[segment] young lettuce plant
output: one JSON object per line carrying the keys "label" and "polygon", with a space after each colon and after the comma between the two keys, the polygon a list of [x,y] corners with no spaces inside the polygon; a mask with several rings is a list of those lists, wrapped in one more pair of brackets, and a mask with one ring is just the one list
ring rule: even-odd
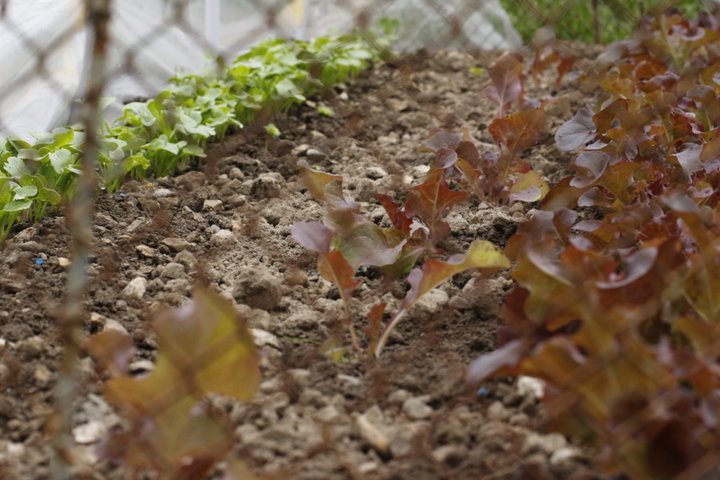
{"label": "young lettuce plant", "polygon": [[466,129],[460,133],[443,130],[436,131],[422,149],[435,153],[434,166],[443,172],[443,176],[449,179],[456,179],[460,177],[463,189],[475,194],[480,200],[496,203],[521,201],[526,202],[534,202],[542,199],[547,193],[549,188],[538,172],[531,169],[529,163],[518,157],[521,152],[535,145],[543,135],[546,118],[543,109],[535,109],[508,115],[503,118],[493,120],[489,128],[491,133],[500,147],[500,151],[485,151],[482,155]]}
{"label": "young lettuce plant", "polygon": [[[274,40],[263,42],[240,57],[230,66],[203,77],[191,75],[172,78],[169,87],[154,98],[125,105],[122,116],[107,126],[99,145],[98,168],[104,188],[110,192],[116,191],[127,176],[140,179],[150,175],[157,177],[169,175],[187,166],[191,161],[205,156],[204,150],[209,140],[221,138],[234,128],[240,128],[254,121],[265,121],[271,112],[286,109],[340,82],[346,81],[377,60],[387,49],[387,36],[365,38],[355,34],[332,37],[322,37],[310,43],[300,41]],[[83,134],[77,127],[67,127],[44,136],[33,143],[12,139],[5,141],[0,150],[0,243],[19,219],[36,220],[44,215],[47,207],[53,207],[72,194],[78,173],[79,154],[83,141]]]}
{"label": "young lettuce plant", "polygon": [[[500,349],[479,358],[470,365],[468,377],[472,384],[493,376],[530,375],[547,381],[544,400],[555,427],[604,449],[601,459],[610,472],[621,472],[633,478],[667,478],[701,466],[701,458],[718,451],[720,441],[713,432],[719,416],[720,380],[717,357],[720,343],[708,335],[718,329],[720,318],[711,294],[718,281],[715,271],[716,255],[708,257],[706,248],[718,248],[717,228],[708,229],[701,212],[688,197],[668,197],[674,214],[652,217],[636,235],[636,248],[608,247],[603,241],[599,252],[595,247],[595,232],[576,234],[571,231],[587,229],[572,211],[559,209],[554,212],[541,211],[511,239],[508,251],[518,264],[512,275],[519,284],[507,297],[504,316],[508,325],[499,333]],[[679,220],[692,226],[688,233],[677,228]],[[695,244],[706,246],[698,253]]]}
{"label": "young lettuce plant", "polygon": [[[354,277],[355,268],[369,266],[392,278],[396,278],[411,269],[419,259],[436,251],[433,243],[449,235],[449,229],[443,218],[449,208],[466,197],[465,192],[456,192],[448,188],[441,169],[432,169],[423,183],[409,190],[405,206],[401,209],[389,196],[380,196],[380,200],[388,213],[394,228],[385,230],[361,216],[358,204],[344,196],[341,177],[311,169],[306,162],[300,161],[301,177],[310,194],[317,200],[326,203],[329,209],[323,222],[304,222],[295,225],[291,232],[296,241],[319,255],[318,268],[320,274],[338,288],[345,306],[345,321],[356,353],[363,351],[355,328],[349,299],[358,283]],[[369,351],[377,357],[381,354],[391,333],[410,308],[426,293],[457,273],[476,268],[492,271],[509,267],[508,261],[498,248],[485,240],[475,240],[465,255],[456,255],[445,261],[432,258],[426,259],[422,267],[413,269],[407,278],[411,288],[397,310],[384,327],[381,322],[386,306],[381,303],[372,308],[369,317]]]}
{"label": "young lettuce plant", "polygon": [[557,64],[557,74],[555,86],[559,87],[563,79],[571,70],[577,58],[571,49],[561,43],[557,38],[551,27],[541,27],[535,33],[531,42],[534,52],[531,68],[532,75],[537,83],[541,73],[552,65]]}
{"label": "young lettuce plant", "polygon": [[0,244],[4,241],[13,225],[21,218],[32,221],[37,221],[45,215],[48,208],[56,208],[63,198],[71,195],[74,190],[76,178],[79,173],[79,154],[84,135],[76,129],[70,128],[56,129],[52,134],[39,135],[35,144],[18,139],[8,139],[0,148],[0,216]]}
{"label": "young lettuce plant", "polygon": [[[718,223],[720,139],[714,102],[717,85],[712,83],[720,58],[709,45],[720,35],[717,19],[684,20],[670,12],[649,22],[637,38],[608,47],[594,79],[604,92],[595,108],[583,108],[555,134],[560,150],[583,149],[574,162],[575,175],[564,179],[547,194],[539,210],[510,240],[506,252],[518,265],[512,274],[518,284],[508,297],[503,314],[507,324],[498,335],[500,349],[474,361],[467,376],[472,383],[498,375],[530,375],[546,380],[544,402],[557,427],[600,448],[599,460],[608,472],[634,478],[705,478],[716,470],[720,445],[716,429],[720,419],[719,304],[716,293],[720,282],[717,250],[720,246]],[[564,207],[593,207],[594,219],[580,220],[580,215]],[[679,51],[690,60],[676,58]]]}
{"label": "young lettuce plant", "polygon": [[224,395],[240,400],[248,400],[255,394],[260,382],[259,358],[244,319],[239,317],[229,302],[218,295],[205,290],[196,290],[190,303],[158,315],[153,322],[158,338],[158,356],[154,370],[142,378],[128,374],[128,366],[134,354],[133,342],[128,333],[116,330],[106,330],[91,337],[87,348],[100,366],[113,376],[105,384],[104,395],[125,417],[129,428],[111,432],[101,448],[103,456],[122,465],[131,474],[136,476],[142,471],[151,471],[165,479],[202,479],[215,464],[225,456],[232,446],[232,434],[208,408],[204,400],[210,394]]}
{"label": "young lettuce plant", "polygon": [[338,288],[345,307],[345,317],[343,321],[349,331],[355,352],[360,353],[362,349],[354,324],[349,299],[358,283],[354,278],[355,270],[362,266],[382,268],[388,274],[400,275],[407,267],[411,268],[429,245],[427,241],[427,230],[419,228],[417,236],[413,237],[409,225],[403,226],[401,230],[381,228],[361,215],[359,205],[353,200],[346,198],[342,190],[342,177],[314,170],[302,159],[299,163],[303,182],[313,198],[327,205],[328,211],[323,222],[302,222],[293,226],[291,233],[294,239],[303,246],[319,255],[318,270],[322,277],[331,282]]}
{"label": "young lettuce plant", "polygon": [[502,56],[492,65],[489,71],[491,83],[485,92],[489,99],[498,105],[498,109],[496,114],[496,118],[500,118],[504,117],[507,110],[514,104],[521,104],[523,99],[525,75],[522,55],[516,52],[512,52]]}

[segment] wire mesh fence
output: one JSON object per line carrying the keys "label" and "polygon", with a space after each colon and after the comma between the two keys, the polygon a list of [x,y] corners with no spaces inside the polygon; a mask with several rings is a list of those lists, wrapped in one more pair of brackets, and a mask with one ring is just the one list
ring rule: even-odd
{"label": "wire mesh fence", "polygon": [[[325,3],[318,1],[273,2],[209,1],[141,2],[112,6],[105,94],[121,102],[157,93],[168,79],[178,72],[197,73],[214,66],[219,58],[229,61],[260,40],[273,36],[303,39],[333,31],[347,31],[354,27],[369,28],[382,17],[406,18],[394,47],[405,50],[424,48],[497,49],[517,48],[542,26],[554,28],[560,38],[602,43],[622,38],[631,32],[644,12],[660,2],[595,2],[578,0],[538,2],[517,0],[495,1],[471,0],[451,2],[376,2],[365,0]],[[2,79],[3,135],[24,135],[34,131],[41,131],[74,122],[90,55],[84,4],[78,0],[74,2],[35,2],[31,4],[5,3],[1,32],[8,66]],[[673,2],[691,15],[711,7],[707,2]],[[117,107],[109,113],[117,115]]]}
{"label": "wire mesh fence", "polygon": [[[6,67],[0,75],[0,136],[7,139],[2,149],[4,220],[11,236],[24,227],[38,198],[44,206],[66,203],[71,263],[57,326],[62,349],[47,435],[54,451],[42,477],[75,478],[77,474],[77,399],[87,387],[81,359],[91,350],[96,362],[116,374],[107,396],[128,418],[102,447],[104,458],[118,461],[132,473],[154,468],[162,478],[199,478],[234,447],[224,432],[225,422],[207,395],[250,397],[237,373],[252,376],[258,364],[245,323],[221,299],[201,296],[157,323],[156,369],[145,377],[129,375],[128,366],[135,351],[122,326],[89,346],[86,340],[88,272],[94,256],[93,212],[97,191],[112,162],[130,166],[102,188],[113,192],[126,176],[140,178],[134,172],[173,174],[143,165],[146,159],[136,152],[150,144],[162,153],[156,162],[203,158],[210,141],[267,118],[259,90],[246,91],[237,82],[250,76],[242,69],[261,68],[261,56],[271,60],[267,71],[308,62],[307,73],[271,86],[282,102],[306,99],[299,85],[320,83],[315,97],[324,98],[323,56],[307,61],[308,50],[266,50],[240,64],[235,61],[266,38],[304,39],[355,30],[372,44],[378,40],[367,31],[393,25],[394,66],[423,61],[439,50],[463,51],[478,60],[475,74],[492,72],[503,51],[520,52],[538,68],[557,61],[559,80],[572,70],[575,61],[602,49],[588,46],[622,40],[670,6],[690,17],[706,13],[708,26],[716,13],[714,1],[525,0],[383,1],[137,0],[6,0],[0,3],[0,51]],[[666,215],[676,215],[676,224],[655,222],[677,241],[644,246],[642,235],[633,243],[617,241],[613,262],[605,251],[592,258],[578,241],[574,260],[588,269],[553,270],[551,278],[583,282],[573,274],[607,274],[609,278],[669,299],[662,305],[643,297],[638,310],[622,309],[641,293],[615,293],[613,280],[582,291],[589,297],[578,301],[575,287],[558,282],[546,309],[560,317],[558,331],[570,338],[606,308],[607,324],[596,322],[590,336],[571,346],[554,331],[534,331],[529,340],[504,342],[504,346],[529,355],[528,371],[545,380],[546,413],[580,441],[594,442],[599,464],[632,478],[712,479],[720,475],[718,339],[701,341],[697,329],[707,328],[710,337],[718,334],[712,276],[701,267],[716,263],[714,241],[699,238],[703,217],[689,207],[672,203]],[[672,294],[675,283],[634,282],[648,275],[670,275],[671,254],[662,249],[687,249],[685,276],[711,290],[699,293],[673,276],[682,293]],[[497,92],[501,120],[512,90],[524,88],[513,83],[510,67],[498,72],[507,91]],[[516,322],[532,288],[510,295],[504,316]],[[688,132],[711,143],[714,130],[693,113],[687,123]],[[217,101],[223,95],[251,103],[251,116],[239,118],[236,107]],[[370,53],[341,45],[344,62],[370,60]],[[251,478],[242,465],[230,462],[224,478]],[[159,134],[135,146],[130,134],[140,128]],[[658,125],[650,121],[642,139],[628,149],[642,150]],[[550,222],[568,239],[570,228],[562,231],[563,213],[556,210]],[[629,130],[605,133],[603,148],[628,134]],[[506,465],[524,461],[527,452],[509,452]],[[373,439],[372,427],[360,422],[360,437]],[[171,324],[174,317],[186,320],[191,333]],[[600,221],[603,209],[588,214],[586,221]],[[700,186],[713,187],[714,178],[709,171]],[[532,471],[519,469],[506,478],[521,478]],[[677,320],[682,327],[673,332],[666,318]],[[352,73],[359,63],[337,63]],[[107,140],[118,125],[130,128]],[[543,248],[528,241],[528,250],[535,254]],[[622,116],[607,121],[615,128],[624,121]],[[577,171],[601,174],[581,163]],[[660,254],[668,265],[653,268]],[[640,115],[626,106],[620,115]],[[311,54],[323,53],[322,45],[310,48]],[[593,113],[609,108],[606,100]],[[606,233],[625,239],[626,232]],[[649,209],[638,214],[653,218]],[[412,79],[403,84],[412,92]],[[621,306],[601,304],[609,299]],[[540,106],[528,100],[529,110]]]}

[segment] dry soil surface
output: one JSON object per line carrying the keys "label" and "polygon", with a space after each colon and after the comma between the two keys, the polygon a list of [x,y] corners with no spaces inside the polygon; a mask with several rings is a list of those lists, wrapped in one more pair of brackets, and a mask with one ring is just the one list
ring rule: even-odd
{"label": "dry soil surface", "polygon": [[[193,284],[204,284],[228,297],[248,320],[262,353],[263,384],[249,404],[214,398],[234,427],[236,442],[229,458],[241,458],[258,474],[282,473],[295,480],[592,478],[589,456],[561,434],[545,431],[537,381],[501,379],[469,391],[463,380],[468,362],[495,347],[503,298],[513,284],[507,271],[485,279],[476,273],[460,274],[426,296],[402,323],[379,361],[333,361],[322,351],[325,340],[341,331],[342,303],[335,288],[317,274],[315,255],[299,246],[289,234],[293,223],[321,219],[323,207],[311,199],[298,180],[296,164],[301,157],[323,170],[344,176],[347,193],[359,201],[368,217],[384,225],[389,221],[375,198],[375,192],[399,192],[422,180],[432,155],[417,150],[435,127],[466,128],[487,148],[495,148],[486,129],[496,109],[482,93],[489,79],[472,67],[488,68],[494,56],[445,52],[417,55],[403,62],[377,65],[348,86],[342,86],[315,100],[333,108],[334,116],[321,115],[310,104],[273,118],[283,133],[278,140],[252,127],[215,145],[201,167],[150,183],[130,181],[116,195],[101,194],[97,205],[85,334],[89,336],[116,321],[131,333],[139,350],[132,369],[139,375],[151,369],[157,345],[150,321],[155,310],[187,301]],[[49,475],[48,427],[61,347],[57,342],[56,319],[64,297],[69,239],[64,216],[54,216],[34,225],[21,225],[3,250],[0,267],[0,478],[41,480]],[[121,420],[102,397],[102,377],[89,357],[81,361],[85,389],[77,394],[74,436],[79,446],[77,478],[124,478],[125,473],[97,455],[97,443]],[[492,206],[472,200],[454,208],[449,217],[453,235],[441,245],[449,254],[463,251],[474,239],[486,239],[502,247],[535,205]],[[551,184],[565,174],[569,156],[556,151],[551,133],[586,100],[571,81],[555,92],[553,73],[528,87],[529,99],[561,98],[550,107],[551,125],[547,137],[526,156]],[[371,270],[358,272],[363,283],[352,300],[360,319],[380,291],[391,312],[408,287],[403,281],[384,289]]]}

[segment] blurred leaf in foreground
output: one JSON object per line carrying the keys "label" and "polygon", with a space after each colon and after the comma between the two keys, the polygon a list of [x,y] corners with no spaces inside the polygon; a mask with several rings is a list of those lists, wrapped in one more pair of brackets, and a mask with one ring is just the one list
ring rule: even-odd
{"label": "blurred leaf in foreground", "polygon": [[[123,413],[130,426],[126,431],[112,433],[102,447],[103,454],[134,472],[153,469],[161,474],[162,478],[189,479],[201,478],[231,448],[232,434],[215,417],[206,404],[202,402],[208,394],[224,395],[245,401],[253,397],[260,383],[259,359],[245,320],[239,317],[229,302],[218,295],[204,290],[197,290],[188,304],[160,313],[153,322],[158,338],[158,354],[155,369],[144,377],[121,375],[109,380],[105,387],[105,397]],[[125,370],[124,365],[108,366],[111,372],[120,372]],[[106,354],[102,358],[107,365],[109,360]],[[118,356],[119,361],[127,362],[124,356]]]}

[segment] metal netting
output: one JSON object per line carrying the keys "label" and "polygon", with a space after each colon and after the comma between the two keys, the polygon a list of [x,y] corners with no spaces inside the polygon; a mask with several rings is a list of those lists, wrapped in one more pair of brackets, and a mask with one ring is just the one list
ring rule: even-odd
{"label": "metal netting", "polygon": [[[102,135],[129,103],[152,98],[167,87],[169,78],[180,75],[214,75],[262,40],[275,37],[307,39],[322,35],[375,28],[383,17],[399,20],[393,48],[402,55],[421,51],[460,50],[482,58],[497,58],[504,51],[521,51],[531,59],[538,32],[551,32],[569,53],[579,58],[588,54],[587,44],[606,44],[625,38],[635,30],[645,14],[660,5],[660,0],[392,0],[324,0],[5,0],[0,3],[0,58],[4,67],[0,75],[0,137],[32,142],[54,129],[76,124],[85,134],[84,158],[78,167],[86,181],[78,185],[69,216],[76,267],[69,274],[68,296],[61,319],[61,336],[66,349],[63,374],[68,378],[58,391],[57,408],[65,417],[57,420],[55,454],[59,464],[72,464],[72,455],[68,453],[74,396],[82,389],[82,382],[74,373],[84,349],[77,337],[83,328],[83,305],[87,279],[85,275],[92,244],[90,213],[97,185],[92,179]],[[636,369],[637,376],[653,383],[655,371],[641,362],[648,358],[634,349],[631,355],[619,347],[583,366],[554,388],[547,410],[571,424],[576,402],[599,382],[597,374],[608,369]],[[608,433],[619,446],[624,435],[641,456],[645,453],[633,443],[641,431],[657,428],[660,442],[667,436],[685,434],[683,425],[659,424],[657,412],[690,406],[674,392],[665,394],[660,388],[647,404],[628,395],[628,411]],[[668,479],[716,478],[704,475],[720,462],[718,450],[701,457],[689,468]],[[714,3],[699,1],[663,2],[690,15],[713,9]],[[154,404],[151,418],[175,407],[178,392],[170,391]],[[208,364],[225,354],[222,342],[202,359]],[[608,330],[607,335],[622,338],[638,333]],[[720,356],[720,339],[705,348]],[[692,452],[670,450],[667,454],[692,456]],[[710,445],[714,441],[709,434],[697,444]],[[195,387],[183,384],[179,389],[184,392]],[[198,372],[188,372],[186,380]]]}

